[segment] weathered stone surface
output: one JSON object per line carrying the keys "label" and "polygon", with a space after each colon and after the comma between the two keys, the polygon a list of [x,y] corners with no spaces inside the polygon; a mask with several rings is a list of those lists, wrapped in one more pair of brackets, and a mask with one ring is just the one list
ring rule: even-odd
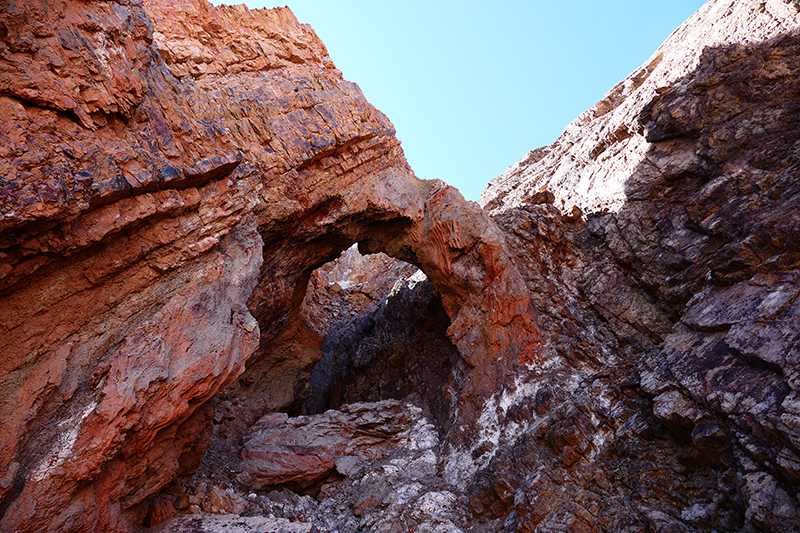
{"label": "weathered stone surface", "polygon": [[287,519],[262,516],[244,517],[236,516],[230,517],[223,515],[196,515],[178,517],[157,528],[150,529],[155,533],[214,533],[221,531],[232,533],[262,533],[266,531],[279,531],[283,533],[309,533],[313,532],[312,525]]}
{"label": "weathered stone surface", "polygon": [[[242,449],[244,460],[234,468],[241,469],[240,479],[224,492],[237,495],[249,503],[246,513],[268,516],[295,527],[311,525],[313,531],[399,531],[412,530],[457,533],[466,522],[460,495],[462,489],[447,482],[438,467],[441,444],[437,429],[424,417],[418,407],[392,400],[382,402],[353,404],[321,414],[291,418],[279,413],[268,414],[253,427]],[[270,483],[282,482],[289,486],[304,486],[316,497],[302,496],[288,490],[258,490],[267,475]],[[198,526],[236,524],[235,520],[206,522],[203,518],[195,522]],[[200,481],[195,490],[187,492],[206,492],[205,483]],[[202,471],[188,481],[189,486],[197,480]],[[168,524],[186,523],[183,517]],[[316,467],[323,463],[328,470],[324,472]]]}
{"label": "weathered stone surface", "polygon": [[[650,60],[573,123],[552,146],[533,151],[487,188],[480,208],[441,182],[418,181],[406,164],[391,124],[335,69],[317,36],[287,11],[211,6],[203,0],[86,3],[56,0],[47,3],[7,2],[0,10],[0,353],[0,529],[12,531],[126,531],[167,520],[161,528],[274,528],[303,531],[784,531],[800,530],[800,394],[797,390],[800,306],[798,147],[800,7],[787,0],[712,0],[669,38]],[[375,260],[383,271],[323,286],[323,268],[355,242],[363,253],[384,252],[423,270],[386,293],[382,278],[406,268]],[[326,395],[317,406],[396,397],[422,406],[385,402],[318,415],[292,418],[274,411],[302,411],[314,365],[323,356]],[[169,517],[204,512],[264,515],[255,518]],[[272,490],[272,485],[285,485],[315,496]],[[309,282],[320,300],[304,304]]]}
{"label": "weathered stone surface", "polygon": [[203,499],[201,504],[204,512],[214,514],[240,514],[246,511],[248,507],[245,501],[242,497],[231,491],[226,491],[221,488],[216,486],[212,486]]}
{"label": "weathered stone surface", "polygon": [[[69,337],[49,357],[45,350],[38,364],[5,375],[6,393],[16,397],[3,419],[9,441],[2,449],[17,477],[6,487],[15,498],[6,509],[3,519],[9,523],[47,523],[65,509],[67,521],[116,519],[112,511],[135,504],[162,487],[174,474],[196,465],[202,455],[202,438],[209,415],[207,408],[195,410],[242,371],[247,355],[257,347],[258,325],[246,307],[246,300],[256,283],[259,270],[261,239],[252,226],[235,229],[204,256],[210,262],[168,277],[162,285],[138,288],[136,302],[119,302],[112,312],[83,324],[88,317],[72,314],[82,329],[68,330],[76,324],[64,324]],[[113,286],[77,294],[63,303],[71,309],[88,309],[102,304],[91,300],[105,292],[113,302],[119,297]],[[67,277],[79,275],[79,265],[58,275]],[[106,481],[87,487],[83,483],[88,477]],[[60,411],[62,419],[56,423],[48,421]],[[67,506],[69,501],[86,504]],[[148,301],[150,309],[139,306]],[[58,315],[57,306],[50,313]]]}
{"label": "weathered stone surface", "polygon": [[324,337],[333,329],[361,314],[367,313],[377,307],[386,297],[395,292],[397,283],[419,271],[417,267],[382,254],[361,255],[355,245],[342,253],[340,257],[314,271],[311,276],[301,312],[301,316],[315,332]]}
{"label": "weathered stone surface", "polygon": [[[655,146],[651,143],[664,137],[646,139],[638,118],[642,111],[666,91],[682,95],[680,115],[669,114],[684,125],[701,118],[718,126],[724,121],[725,139],[740,129],[739,142],[745,141],[754,126],[752,122],[730,119],[743,109],[742,93],[734,93],[744,87],[730,76],[733,57],[745,58],[745,45],[768,50],[771,40],[790,35],[797,30],[797,11],[795,2],[780,0],[736,2],[732,0],[716,0],[707,3],[688,21],[675,31],[644,65],[618,84],[598,103],[571,123],[553,145],[532,151],[504,174],[492,180],[482,195],[481,203],[494,211],[540,202],[536,193],[549,194],[552,202],[567,214],[576,204],[584,214],[615,211],[633,199],[639,199],[645,191],[634,190],[667,177],[674,178],[708,171],[706,155],[679,141],[679,135],[671,135],[673,142]],[[752,65],[768,57],[772,64],[758,76],[762,83],[752,86],[753,94],[779,85],[779,79],[791,73],[792,55],[767,52],[767,56],[751,57]],[[738,79],[754,74],[753,70],[741,70]],[[692,80],[701,91],[687,89]],[[694,106],[688,105],[693,93],[697,100]],[[781,126],[761,126],[777,132]],[[705,132],[710,136],[715,129],[706,127]],[[630,183],[632,171],[636,171],[634,183]],[[784,105],[794,105],[783,96]],[[790,96],[793,89],[787,88],[785,95]]]}
{"label": "weathered stone surface", "polygon": [[[477,515],[503,517],[512,530],[530,531],[564,527],[618,531],[779,531],[797,529],[796,361],[798,325],[796,317],[798,258],[795,239],[798,216],[797,157],[797,54],[800,14],[796,1],[735,2],[721,0],[709,2],[669,38],[650,60],[569,126],[553,145],[533,151],[488,186],[481,200],[506,234],[542,319],[544,365],[535,373],[518,377],[523,386],[494,397],[497,412],[484,410],[486,440],[473,449],[478,459],[469,464],[452,457],[449,468],[473,481],[469,500]],[[596,480],[587,472],[603,472]]]}
{"label": "weathered stone surface", "polygon": [[0,528],[14,531],[103,529],[124,531],[147,518],[146,498],[197,466],[211,432],[209,399],[244,373],[228,395],[252,421],[268,411],[298,403],[320,341],[295,326],[310,273],[357,241],[366,251],[383,251],[422,267],[439,291],[451,322],[448,334],[471,369],[458,415],[465,440],[480,407],[509,369],[535,358],[538,335],[535,316],[517,268],[508,258],[504,238],[486,214],[443,183],[418,181],[407,166],[390,121],[367,103],[357,86],[342,79],[313,30],[298,23],[288,9],[249,11],[241,7],[214,7],[202,0],[138,2],[6,2],[0,10],[0,198],[0,381],[0,514]]}
{"label": "weathered stone surface", "polygon": [[389,398],[399,399],[422,407],[428,417],[445,433],[453,421],[465,365],[446,333],[450,323],[441,303],[441,298],[422,272],[418,271],[409,277],[392,280],[391,291],[383,300],[375,303],[373,308],[329,329],[321,345],[322,356],[310,374],[310,396],[303,405],[303,412],[316,413],[357,401],[376,401]]}
{"label": "weathered stone surface", "polygon": [[163,497],[157,498],[150,504],[144,524],[148,527],[152,527],[167,521],[177,515],[177,510],[173,502],[167,495]]}
{"label": "weathered stone surface", "polygon": [[411,422],[398,402],[386,401],[378,404],[352,404],[314,416],[305,416],[289,419],[285,415],[278,413],[267,415],[258,421],[244,438],[240,482],[249,488],[262,489],[269,486],[286,485],[304,488],[322,480],[331,475],[338,464],[345,465],[351,462],[343,458],[352,458],[359,461],[374,460],[380,458],[396,447],[401,433],[408,430]]}

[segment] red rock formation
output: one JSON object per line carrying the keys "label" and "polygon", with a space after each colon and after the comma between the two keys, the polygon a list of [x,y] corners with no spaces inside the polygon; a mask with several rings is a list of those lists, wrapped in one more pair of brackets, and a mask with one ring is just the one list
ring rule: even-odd
{"label": "red rock formation", "polygon": [[381,253],[362,256],[355,247],[351,247],[334,261],[323,266],[313,272],[309,282],[301,313],[304,319],[317,334],[323,335],[347,320],[371,310],[394,290],[397,282],[414,274],[419,269],[414,266],[394,259]]}
{"label": "red rock formation", "polygon": [[[282,512],[281,517],[249,524],[307,531],[306,520],[322,530],[407,526],[522,531],[796,531],[800,526],[797,374],[798,290],[797,196],[799,10],[795,1],[712,0],[670,38],[653,57],[568,128],[553,146],[534,151],[489,186],[482,199],[488,213],[441,182],[419,181],[407,166],[392,126],[333,66],[319,38],[285,9],[249,11],[241,7],[213,7],[202,0],[91,3],[51,0],[43,3],[9,2],[0,7],[0,348],[0,529],[12,531],[124,531],[165,520],[175,512]],[[446,334],[460,359],[430,378],[396,379],[392,391],[374,375],[418,368],[427,351],[381,362],[353,379],[355,391],[377,381],[377,396],[408,393],[415,383],[435,381],[422,402],[449,390],[442,442],[420,413],[382,417],[378,424],[414,419],[406,436],[387,439],[387,456],[360,469],[335,466],[341,477],[319,488],[320,501],[279,492],[249,497],[220,482],[184,490],[178,478],[196,469],[217,425],[211,459],[240,446],[249,423],[274,410],[297,408],[328,330],[304,326],[302,303],[311,273],[357,241],[362,252],[382,251],[424,270],[449,320]],[[312,486],[328,474],[350,438],[319,446],[290,450],[291,460],[309,466],[294,479],[274,477],[274,465],[248,465],[250,474],[269,472],[254,487],[283,482]],[[246,460],[276,456],[274,435],[254,430]],[[421,285],[390,312],[433,301],[431,286]],[[332,412],[349,436],[377,428]]]}
{"label": "red rock formation", "polygon": [[286,485],[304,488],[329,476],[337,469],[341,475],[345,475],[359,463],[373,461],[386,455],[398,446],[398,440],[408,437],[400,435],[410,429],[411,421],[400,402],[386,401],[375,404],[352,404],[344,406],[338,411],[331,410],[317,416],[306,416],[289,419],[284,413],[273,413],[261,418],[250,430],[244,440],[240,479],[246,488],[259,489],[267,486]]}
{"label": "red rock formation", "polygon": [[[535,151],[487,189],[485,199],[523,276],[541,325],[540,364],[513,369],[514,383],[495,381],[497,390],[476,416],[476,432],[445,450],[442,480],[419,479],[423,491],[444,481],[469,512],[456,525],[483,530],[534,531],[793,531],[798,530],[796,402],[797,302],[796,205],[797,107],[796,72],[798,11],[792,2],[711,2],[672,36],[651,60],[570,127],[553,146]],[[340,490],[359,496],[326,496],[308,515],[318,529],[334,529],[326,514],[335,507],[337,524],[348,524],[359,502],[381,503],[381,513],[399,512],[407,502],[361,488],[365,478],[342,481]],[[425,234],[431,242],[460,247],[460,237],[450,240],[447,222]],[[418,525],[410,515],[403,515],[404,524]],[[411,489],[398,483],[398,493]]]}
{"label": "red rock formation", "polygon": [[521,278],[506,254],[503,237],[480,209],[440,182],[419,182],[408,168],[390,122],[366,102],[357,86],[342,79],[316,35],[284,9],[249,12],[241,7],[214,8],[202,0],[89,3],[54,0],[46,3],[10,2],[0,12],[0,176],[0,351],[4,354],[0,408],[0,528],[14,531],[107,529],[121,531],[144,519],[143,500],[198,463],[208,428],[207,400],[251,366],[244,388],[264,393],[261,409],[275,409],[295,401],[294,384],[306,374],[313,359],[281,361],[280,343],[288,342],[310,273],[356,241],[421,266],[439,289],[452,322],[449,334],[474,369],[491,362],[492,372],[474,372],[466,385],[462,417],[467,427],[508,367],[532,360],[537,339],[535,321]]}

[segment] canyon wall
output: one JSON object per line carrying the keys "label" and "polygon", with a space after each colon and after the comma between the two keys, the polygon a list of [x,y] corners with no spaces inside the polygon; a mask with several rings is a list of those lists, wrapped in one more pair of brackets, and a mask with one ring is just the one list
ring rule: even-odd
{"label": "canyon wall", "polygon": [[208,445],[213,409],[208,400],[245,373],[241,388],[257,393],[258,415],[295,403],[295,385],[306,380],[316,355],[284,357],[311,272],[356,242],[369,251],[383,250],[420,266],[440,290],[451,321],[448,334],[471,369],[501,358],[497,368],[464,383],[461,416],[466,429],[506,369],[534,358],[538,332],[522,279],[507,257],[502,234],[480,208],[443,183],[417,180],[407,165],[389,120],[367,103],[356,85],[344,80],[311,28],[298,23],[288,9],[249,11],[243,7],[214,7],[202,0],[92,3],[57,0],[42,2],[4,2],[0,11],[0,175],[0,353],[4,353],[0,399],[0,529],[11,531],[125,531],[144,519],[142,502],[197,465]]}
{"label": "canyon wall", "polygon": [[[530,393],[514,398],[505,412],[541,428],[526,438],[510,432],[480,477],[473,505],[478,512],[501,517],[521,530],[547,531],[562,525],[585,531],[793,531],[800,530],[797,366],[800,347],[798,244],[800,193],[797,183],[800,111],[797,84],[800,7],[795,1],[709,1],[658,49],[652,57],[579,118],[550,146],[533,151],[486,187],[481,201],[507,235],[549,336],[543,343],[550,375],[529,381]],[[516,465],[518,456],[526,456],[531,465]]]}
{"label": "canyon wall", "polygon": [[[249,11],[242,6],[214,8],[204,0],[92,2],[51,0],[0,3],[0,354],[0,528],[4,531],[132,531],[143,524],[154,526],[180,512],[232,513],[241,523],[205,515],[161,524],[165,531],[213,531],[236,526],[301,531],[693,531],[800,531],[800,402],[797,395],[800,342],[800,190],[796,178],[800,153],[800,4],[790,0],[711,0],[676,31],[650,59],[575,121],[550,147],[538,148],[488,185],[479,207],[442,182],[418,180],[408,166],[392,126],[334,66],[319,38],[287,9]],[[322,269],[355,242],[363,254],[382,252],[419,268],[352,254]]]}

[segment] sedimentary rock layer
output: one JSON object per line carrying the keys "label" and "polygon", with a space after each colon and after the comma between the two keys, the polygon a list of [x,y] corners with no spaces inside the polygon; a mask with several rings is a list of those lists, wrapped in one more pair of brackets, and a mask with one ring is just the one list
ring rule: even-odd
{"label": "sedimentary rock layer", "polygon": [[[0,385],[0,529],[12,531],[126,531],[162,520],[177,510],[282,512],[278,519],[250,520],[252,527],[367,529],[397,525],[453,531],[797,531],[800,527],[800,410],[797,391],[800,296],[798,208],[800,5],[788,0],[712,0],[672,35],[651,59],[570,126],[552,146],[533,151],[487,188],[480,208],[440,181],[419,181],[408,167],[390,121],[367,103],[357,86],[341,78],[316,35],[285,9],[249,11],[243,7],[212,7],[203,0],[91,2],[56,0],[0,4]],[[357,242],[362,252],[383,252],[421,268],[429,282],[407,284],[371,308],[341,302],[326,304],[355,316],[330,328],[313,325],[322,310],[302,303],[313,271]],[[343,364],[324,375],[339,380],[313,410],[360,398],[416,400],[426,409],[384,401],[296,419],[270,411],[302,411],[313,365],[323,355],[345,363],[362,354],[370,365],[352,372]],[[181,478],[195,470],[213,438],[212,454],[237,449],[238,487],[266,492],[253,498],[222,485],[183,487]],[[380,460],[359,464],[365,442],[380,448]],[[272,483],[313,492],[319,500],[275,490]],[[419,372],[429,355],[441,363],[434,373]],[[369,320],[393,321],[391,326],[365,327]]]}
{"label": "sedimentary rock layer", "polygon": [[288,339],[311,272],[355,242],[372,251],[382,250],[422,267],[439,290],[452,323],[448,333],[471,369],[500,358],[502,362],[464,385],[463,420],[472,420],[507,368],[534,358],[538,332],[521,277],[506,255],[504,238],[484,212],[442,183],[418,181],[407,166],[390,121],[366,102],[357,86],[342,79],[313,30],[298,23],[288,9],[249,11],[242,7],[214,7],[202,0],[87,3],[55,0],[42,3],[7,2],[0,7],[0,198],[0,351],[3,355],[0,401],[0,528],[15,531],[104,529],[122,531],[143,519],[142,501],[179,475],[195,467],[207,444],[210,410],[207,400],[251,367],[242,388],[260,393],[261,411],[285,407],[296,400],[295,384],[307,375],[314,357],[281,359],[279,346]]}
{"label": "sedimentary rock layer", "polygon": [[[487,187],[481,201],[508,236],[535,303],[543,315],[543,357],[550,364],[541,377],[532,377],[514,394],[498,395],[497,404],[509,404],[499,418],[487,411],[487,419],[500,426],[499,439],[486,447],[495,455],[479,472],[471,500],[477,513],[504,518],[515,529],[530,531],[565,525],[590,531],[647,528],[652,531],[794,531],[800,529],[797,373],[799,268],[797,239],[800,192],[798,185],[798,47],[800,43],[800,5],[790,1],[718,1],[708,2],[643,65],[575,121],[553,145],[533,151]],[[532,428],[519,436],[519,424]]]}

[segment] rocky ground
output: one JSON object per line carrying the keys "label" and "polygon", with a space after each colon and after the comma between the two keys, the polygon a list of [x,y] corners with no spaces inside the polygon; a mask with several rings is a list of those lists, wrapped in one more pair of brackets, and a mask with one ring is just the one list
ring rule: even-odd
{"label": "rocky ground", "polygon": [[[420,531],[459,531],[453,521],[462,522],[464,513],[459,503],[458,490],[444,480],[438,467],[439,434],[418,407],[391,400],[375,403],[349,404],[322,414],[289,418],[284,414],[270,414],[258,421],[245,437],[240,460],[234,455],[225,463],[233,467],[237,477],[215,482],[202,472],[175,485],[174,489],[156,499],[151,507],[150,520],[158,523],[180,512],[184,515],[171,520],[154,531],[181,531],[185,528],[199,527],[201,531],[216,531],[241,524],[242,531],[254,531],[266,525],[300,531],[405,531],[416,527]],[[207,514],[231,515],[207,520]],[[262,517],[243,522],[240,517]],[[219,475],[218,463],[211,476]]]}

